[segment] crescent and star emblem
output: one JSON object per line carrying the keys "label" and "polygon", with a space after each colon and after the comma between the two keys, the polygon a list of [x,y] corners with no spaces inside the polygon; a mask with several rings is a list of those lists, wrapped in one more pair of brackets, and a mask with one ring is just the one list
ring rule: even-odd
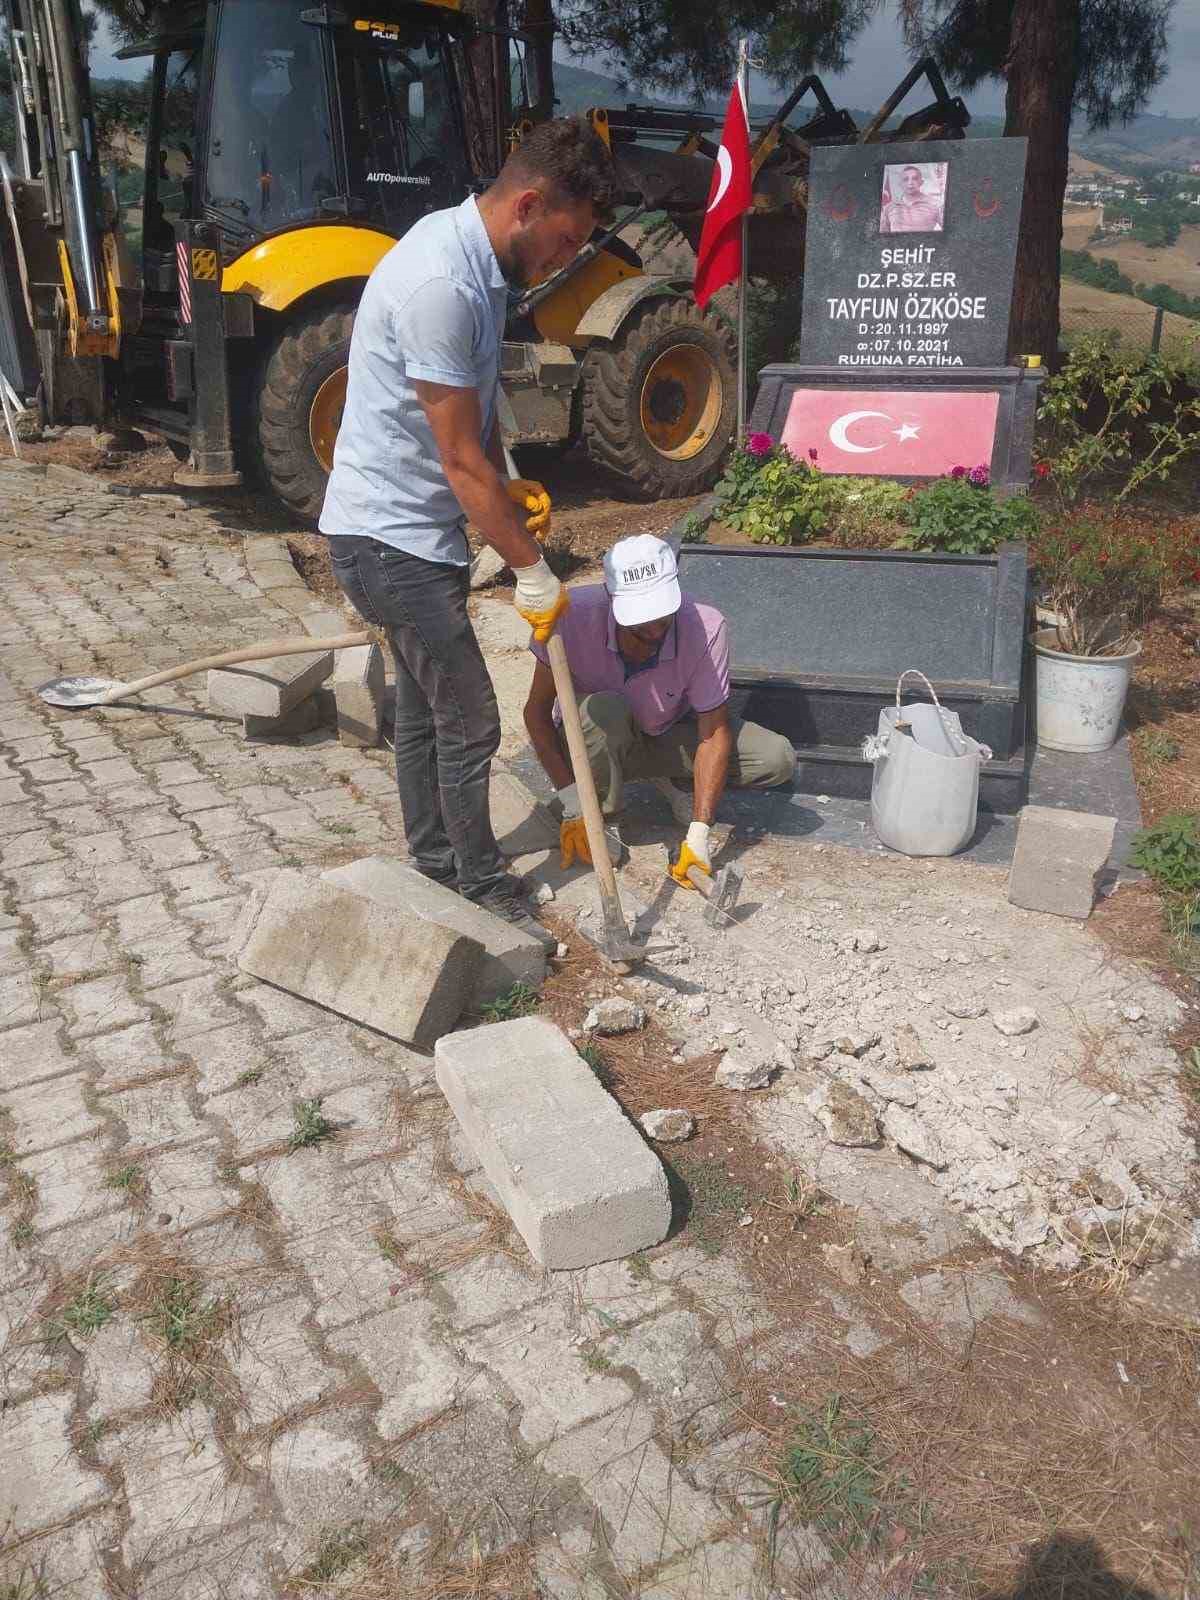
{"label": "crescent and star emblem", "polygon": [[[892,423],[895,419],[888,414],[868,410],[848,412],[837,418],[829,427],[828,436],[834,446],[846,452],[857,454],[873,453],[886,447],[886,443],[870,446],[853,443],[848,436],[849,427],[860,421],[870,417]],[[919,426],[902,422],[899,427],[889,430],[894,433],[900,443],[919,436]]]}
{"label": "crescent and star emblem", "polygon": [[720,203],[728,188],[732,178],[732,160],[729,152],[723,144],[717,151],[717,186],[716,191],[707,208],[707,212],[711,213]]}
{"label": "crescent and star emblem", "polygon": [[1000,197],[996,194],[992,178],[987,178],[974,196],[974,208],[977,216],[982,220],[987,220],[996,214],[1000,207]]}
{"label": "crescent and star emblem", "polygon": [[836,187],[828,200],[826,210],[831,219],[835,221],[843,221],[848,220],[854,215],[856,208],[856,203],[854,198],[850,193],[846,185],[842,184]]}

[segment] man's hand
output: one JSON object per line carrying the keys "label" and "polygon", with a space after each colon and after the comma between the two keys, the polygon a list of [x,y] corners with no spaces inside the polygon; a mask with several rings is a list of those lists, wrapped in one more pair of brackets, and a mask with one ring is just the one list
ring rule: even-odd
{"label": "man's hand", "polygon": [[710,877],[712,872],[709,851],[709,825],[695,821],[690,824],[686,838],[681,847],[678,858],[669,869],[669,874],[681,887],[693,891],[695,887],[688,876],[689,868],[697,868]]}
{"label": "man's hand", "polygon": [[560,867],[564,871],[577,861],[589,865],[593,864],[584,821],[582,817],[577,785],[572,783],[555,792],[564,810],[560,825]]}
{"label": "man's hand", "polygon": [[536,643],[545,644],[551,637],[558,619],[569,603],[569,593],[555,576],[543,558],[533,565],[514,569],[516,581],[514,605],[520,615],[530,624]]}
{"label": "man's hand", "polygon": [[519,508],[529,513],[525,522],[526,530],[540,542],[544,542],[550,531],[551,513],[551,501],[548,493],[539,481],[522,478],[508,479],[505,485],[509,498]]}

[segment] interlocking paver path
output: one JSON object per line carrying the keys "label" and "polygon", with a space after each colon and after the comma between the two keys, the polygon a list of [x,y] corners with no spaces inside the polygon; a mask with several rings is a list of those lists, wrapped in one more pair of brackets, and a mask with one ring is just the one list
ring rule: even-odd
{"label": "interlocking paver path", "polygon": [[[750,1291],[728,1264],[673,1245],[636,1264],[541,1276],[457,1141],[427,1058],[237,973],[223,950],[252,883],[285,866],[316,866],[402,846],[388,753],[342,750],[328,731],[285,742],[246,743],[238,721],[208,715],[202,677],[150,693],[147,703],[72,713],[45,706],[31,689],[64,671],[128,678],[208,651],[298,630],[247,578],[240,535],[203,511],[63,487],[37,472],[0,471],[0,1142],[5,1196],[0,1254],[0,1592],[14,1596],[249,1597],[330,1592],[319,1576],[350,1582],[365,1530],[416,1583],[423,1561],[529,1543],[544,1595],[751,1596],[755,1548],[739,1509],[727,1353],[736,1349]],[[296,1102],[316,1099],[333,1135],[293,1150]]]}

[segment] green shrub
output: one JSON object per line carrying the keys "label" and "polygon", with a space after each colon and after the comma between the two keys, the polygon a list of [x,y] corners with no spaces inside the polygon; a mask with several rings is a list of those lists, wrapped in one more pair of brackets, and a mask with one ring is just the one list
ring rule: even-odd
{"label": "green shrub", "polygon": [[725,474],[716,489],[717,515],[727,526],[745,534],[751,542],[784,545],[805,542],[822,530],[828,519],[828,495],[825,477],[810,464],[795,457],[783,446],[775,444],[766,434],[750,434],[746,444],[733,452]]}
{"label": "green shrub", "polygon": [[909,529],[896,542],[897,548],[974,555],[992,553],[1003,541],[1028,538],[1037,531],[1040,521],[1036,508],[1024,496],[999,501],[985,482],[974,482],[967,473],[938,480],[914,495],[904,510]]}
{"label": "green shrub", "polygon": [[1132,864],[1147,872],[1162,887],[1183,893],[1200,890],[1200,814],[1193,812],[1177,812],[1166,815],[1150,827],[1140,830],[1134,837],[1129,858]]}

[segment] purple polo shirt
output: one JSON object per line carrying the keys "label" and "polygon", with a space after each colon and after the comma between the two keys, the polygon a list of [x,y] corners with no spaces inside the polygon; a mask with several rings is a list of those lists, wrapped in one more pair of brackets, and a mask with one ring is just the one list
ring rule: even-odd
{"label": "purple polo shirt", "polygon": [[[662,642],[657,664],[626,679],[624,663],[617,644],[616,625],[604,584],[571,588],[569,606],[558,624],[578,698],[601,691],[619,692],[626,699],[641,730],[649,736],[662,734],[683,716],[701,714],[724,706],[730,695],[727,629],[722,613],[685,595],[672,627]],[[545,647],[532,641],[529,648],[539,661],[549,664]]]}

